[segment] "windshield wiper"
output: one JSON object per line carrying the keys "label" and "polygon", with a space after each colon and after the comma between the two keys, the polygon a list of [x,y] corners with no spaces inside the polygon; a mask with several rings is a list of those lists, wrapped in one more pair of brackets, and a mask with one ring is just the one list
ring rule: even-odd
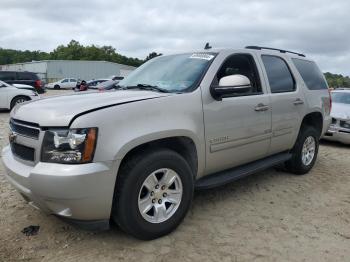
{"label": "windshield wiper", "polygon": [[155,91],[165,93],[169,93],[170,91],[166,89],[164,89],[154,85],[144,84],[138,84],[134,86],[127,86],[122,89],[138,89],[142,90]]}

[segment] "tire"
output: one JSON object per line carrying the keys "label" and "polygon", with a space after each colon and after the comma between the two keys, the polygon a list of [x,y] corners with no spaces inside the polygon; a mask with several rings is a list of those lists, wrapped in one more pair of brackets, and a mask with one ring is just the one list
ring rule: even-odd
{"label": "tire", "polygon": [[60,86],[59,85],[55,85],[54,88],[55,89],[60,89]]}
{"label": "tire", "polygon": [[23,96],[17,96],[19,97],[15,97],[11,102],[10,106],[10,110],[12,110],[14,106],[17,106],[15,105],[31,100],[27,97]]}
{"label": "tire", "polygon": [[[317,158],[318,151],[319,147],[319,140],[320,136],[318,131],[314,127],[310,126],[303,126],[299,134],[295,145],[292,151],[292,158],[285,163],[286,171],[299,175],[302,175],[307,173],[311,170],[314,165]],[[308,157],[303,158],[303,151],[304,145],[311,141],[315,142],[313,147],[311,143],[309,149],[304,150],[307,152],[311,152],[314,147],[314,152],[312,157],[310,153]]]}
{"label": "tire", "polygon": [[[165,235],[171,232],[181,223],[189,209],[193,198],[194,184],[193,174],[189,165],[184,158],[174,151],[166,149],[159,149],[146,151],[132,157],[123,164],[118,175],[114,197],[112,215],[113,220],[119,225],[121,229],[139,239],[146,240],[154,239]],[[170,204],[167,200],[162,192],[166,192],[170,195],[182,185],[182,196],[177,204]],[[167,174],[176,176],[175,182],[167,188],[163,189],[162,177],[165,174],[158,170],[166,170]],[[148,177],[152,177],[157,170],[155,184],[159,184],[158,190],[152,185],[154,196],[145,186],[144,184]],[[160,202],[164,207],[165,213],[158,212],[164,214],[168,213],[169,217],[162,221],[157,217],[156,208]],[[147,206],[152,206],[148,212],[141,213],[139,205],[145,199],[155,201],[155,203],[149,202]]]}

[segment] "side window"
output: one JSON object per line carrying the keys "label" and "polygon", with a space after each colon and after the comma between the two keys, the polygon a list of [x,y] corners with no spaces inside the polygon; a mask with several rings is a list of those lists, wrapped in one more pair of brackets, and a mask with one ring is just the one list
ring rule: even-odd
{"label": "side window", "polygon": [[308,89],[313,90],[328,89],[328,87],[323,75],[319,68],[317,66],[315,62],[300,59],[292,58],[293,62],[301,76]]}
{"label": "side window", "polygon": [[268,79],[272,94],[273,93],[290,92],[295,90],[295,81],[286,62],[281,58],[276,56],[266,55],[262,55],[262,60],[264,64]]}
{"label": "side window", "polygon": [[221,66],[214,79],[212,84],[217,86],[221,78],[226,76],[233,75],[237,75],[237,74],[246,76],[250,80],[252,88],[248,92],[243,94],[238,95],[248,95],[261,94],[262,90],[258,71],[257,70],[256,64],[253,57],[249,54],[234,54],[225,60]]}
{"label": "side window", "polygon": [[63,79],[61,83],[67,83],[68,81],[68,79],[64,79],[64,81]]}
{"label": "side window", "polygon": [[0,71],[0,80],[5,81],[11,80],[15,80],[15,73],[13,72]]}
{"label": "side window", "polygon": [[77,82],[76,79],[70,79],[70,82]]}
{"label": "side window", "polygon": [[18,72],[17,75],[17,79],[20,80],[32,80],[33,78],[32,74],[31,73],[23,72]]}

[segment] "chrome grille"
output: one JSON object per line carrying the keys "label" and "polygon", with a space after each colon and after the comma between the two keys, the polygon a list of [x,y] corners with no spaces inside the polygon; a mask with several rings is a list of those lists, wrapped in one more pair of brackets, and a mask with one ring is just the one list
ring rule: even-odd
{"label": "chrome grille", "polygon": [[12,132],[20,135],[23,136],[32,138],[37,139],[39,138],[40,130],[40,128],[38,124],[32,123],[27,122],[13,119],[11,119],[10,122],[10,127]]}
{"label": "chrome grille", "polygon": [[23,161],[27,164],[33,165],[39,161],[40,157],[40,150],[43,136],[43,132],[38,124],[20,120],[14,118],[10,118],[10,129],[12,134],[10,136],[10,145],[12,153],[16,157],[18,161]]}
{"label": "chrome grille", "polygon": [[349,123],[346,121],[341,120],[340,122],[340,126],[347,129],[350,129],[350,123]]}

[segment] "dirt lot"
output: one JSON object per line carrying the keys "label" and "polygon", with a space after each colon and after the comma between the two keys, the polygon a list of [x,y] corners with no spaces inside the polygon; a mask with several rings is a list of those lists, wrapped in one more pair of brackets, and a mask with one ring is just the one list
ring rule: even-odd
{"label": "dirt lot", "polygon": [[[145,242],[136,240],[125,234],[115,227],[106,232],[92,233],[76,229],[27,205],[3,177],[4,169],[0,163],[0,261],[175,261],[328,261],[350,261],[350,148],[338,144],[322,143],[317,163],[311,173],[305,176],[295,176],[271,169],[220,188],[200,192],[196,192],[192,207],[183,224],[173,233],[155,241]],[[9,116],[8,112],[0,112],[0,149],[7,143],[7,125]],[[22,228],[31,225],[40,225],[39,235],[27,237],[21,233]],[[60,94],[64,91],[56,91]]]}

